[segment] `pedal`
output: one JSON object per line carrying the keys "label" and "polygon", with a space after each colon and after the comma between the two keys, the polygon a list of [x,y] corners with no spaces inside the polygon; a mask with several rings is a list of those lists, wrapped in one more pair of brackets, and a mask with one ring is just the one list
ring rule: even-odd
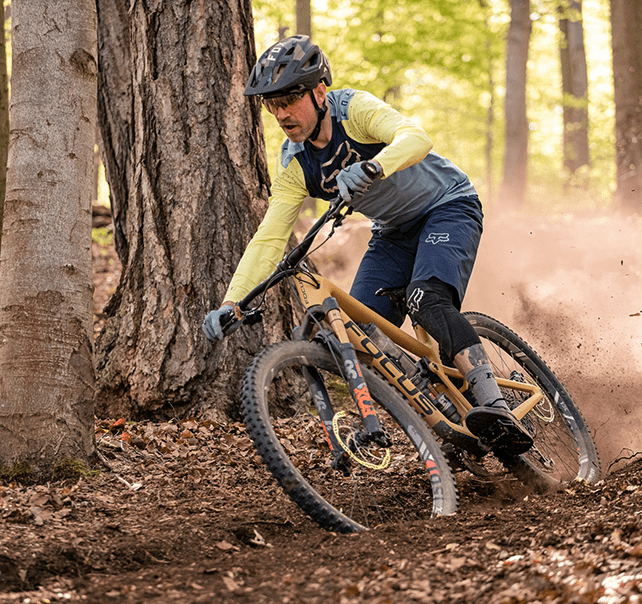
{"label": "pedal", "polygon": [[479,439],[482,444],[499,453],[516,456],[524,453],[532,447],[534,441],[531,435],[509,411],[501,408],[487,407],[477,407],[470,410],[465,417],[465,424],[471,433]]}

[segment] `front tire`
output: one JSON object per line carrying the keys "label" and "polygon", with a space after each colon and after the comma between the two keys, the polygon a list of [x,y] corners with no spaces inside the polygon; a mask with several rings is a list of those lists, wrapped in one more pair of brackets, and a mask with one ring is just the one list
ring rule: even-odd
{"label": "front tire", "polygon": [[380,377],[366,367],[362,369],[381,424],[391,437],[390,460],[385,469],[373,469],[352,461],[349,476],[331,467],[332,455],[308,387],[301,373],[301,366],[316,368],[323,377],[335,414],[346,413],[341,419],[344,434],[360,429],[361,419],[340,375],[336,360],[325,345],[306,341],[287,341],[276,344],[260,353],[248,367],[243,381],[242,402],[248,431],[260,455],[285,492],[302,510],[323,527],[340,532],[352,532],[384,523],[427,518],[456,512],[458,502],[457,489],[447,461],[427,426],[399,395]]}

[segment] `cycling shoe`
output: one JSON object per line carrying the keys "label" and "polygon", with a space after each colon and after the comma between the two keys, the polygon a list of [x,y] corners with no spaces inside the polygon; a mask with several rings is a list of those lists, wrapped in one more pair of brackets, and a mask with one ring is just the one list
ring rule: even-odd
{"label": "cycling shoe", "polygon": [[533,446],[533,438],[510,411],[504,408],[484,406],[471,409],[464,418],[465,425],[472,434],[478,438],[483,445],[496,452],[515,456],[526,452]]}

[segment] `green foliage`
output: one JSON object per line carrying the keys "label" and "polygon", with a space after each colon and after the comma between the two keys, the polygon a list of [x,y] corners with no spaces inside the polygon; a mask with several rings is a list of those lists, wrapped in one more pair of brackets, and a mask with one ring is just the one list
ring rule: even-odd
{"label": "green foliage", "polygon": [[3,467],[0,473],[0,479],[6,484],[16,483],[26,485],[33,484],[35,481],[35,476],[30,464],[25,461],[15,462],[11,467]]}
{"label": "green foliage", "polygon": [[92,228],[92,241],[97,244],[102,248],[111,248],[113,245],[113,234],[110,230],[105,227],[101,227],[97,228]]}
{"label": "green foliage", "polygon": [[99,475],[99,472],[89,469],[86,464],[77,460],[69,458],[65,458],[53,470],[52,477],[54,481],[69,482],[74,483],[83,478]]}
{"label": "green foliage", "polygon": [[[435,151],[452,159],[470,175],[483,197],[486,208],[502,205],[486,198],[490,185],[498,192],[503,168],[506,34],[510,20],[509,0],[481,0],[465,2],[448,0],[317,0],[312,3],[313,37],[329,57],[333,71],[333,88],[352,87],[372,92],[420,123],[434,140]],[[529,204],[546,212],[564,205],[585,209],[610,207],[615,176],[614,153],[614,113],[611,68],[609,10],[608,0],[583,0],[583,13],[589,81],[589,105],[591,166],[572,178],[563,170],[561,76],[559,58],[559,0],[532,0],[533,27],[528,66],[527,112],[530,125],[529,154]],[[295,34],[294,0],[284,3],[254,0],[256,39],[259,53],[278,40],[279,27],[287,29],[285,35]],[[266,112],[264,122],[270,167],[274,165],[284,135]],[[493,182],[487,182],[486,146],[492,140]],[[562,15],[576,19],[577,12],[566,10]],[[489,127],[488,114],[492,98],[493,120]]]}

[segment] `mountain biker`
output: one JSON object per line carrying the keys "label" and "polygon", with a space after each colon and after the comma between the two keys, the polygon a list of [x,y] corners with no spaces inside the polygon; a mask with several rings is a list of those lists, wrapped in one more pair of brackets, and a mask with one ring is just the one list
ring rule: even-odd
{"label": "mountain biker", "polygon": [[[221,317],[234,313],[234,305],[272,272],[281,258],[306,196],[330,200],[339,195],[346,201],[359,192],[350,205],[373,221],[371,240],[352,284],[351,295],[399,327],[407,314],[437,340],[444,360],[452,363],[465,375],[477,404],[464,418],[470,431],[478,437],[500,428],[497,446],[518,454],[531,447],[533,440],[513,416],[501,394],[480,339],[460,311],[482,232],[482,209],[477,193],[466,174],[450,161],[431,150],[432,142],[423,129],[369,93],[350,89],[327,91],[333,80],[326,55],[306,36],[294,36],[278,42],[263,53],[252,71],[244,95],[259,96],[286,135],[276,167],[267,213],[240,261],[220,308],[207,314],[202,328],[210,340],[222,339]],[[407,308],[398,308],[388,297],[375,295],[380,288],[406,287]],[[380,178],[372,178],[363,168],[368,159]]]}

